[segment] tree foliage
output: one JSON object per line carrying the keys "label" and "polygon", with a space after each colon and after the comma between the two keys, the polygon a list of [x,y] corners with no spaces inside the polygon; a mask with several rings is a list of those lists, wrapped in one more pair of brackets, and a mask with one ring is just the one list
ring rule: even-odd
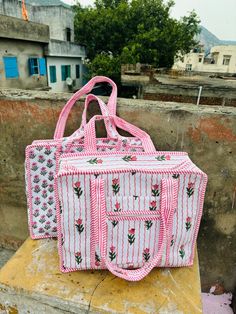
{"label": "tree foliage", "polygon": [[175,55],[179,52],[186,53],[196,45],[195,36],[199,31],[199,19],[194,11],[185,16],[178,21],[170,16],[170,11],[175,2],[171,0],[166,3],[162,0],[96,0],[94,7],[87,7],[83,8],[79,5],[75,6],[75,37],[78,42],[86,45],[87,55],[90,61],[90,71],[94,74],[108,74],[112,77],[119,75],[116,71],[120,71],[120,63],[134,63],[138,62],[152,65],[156,67],[172,67]]}

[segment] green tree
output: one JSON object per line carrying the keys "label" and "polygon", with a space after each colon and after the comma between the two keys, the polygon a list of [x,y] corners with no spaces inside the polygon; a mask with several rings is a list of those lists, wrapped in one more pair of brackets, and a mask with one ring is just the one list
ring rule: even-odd
{"label": "green tree", "polygon": [[197,43],[195,39],[196,35],[199,31],[199,19],[194,11],[179,20],[174,19],[170,15],[170,10],[174,5],[174,1],[165,2],[162,0],[96,0],[94,7],[87,7],[83,8],[79,5],[75,7],[75,36],[77,41],[86,45],[87,55],[89,59],[89,67],[91,75],[98,74],[108,75],[114,78],[120,76],[120,63],[131,63],[135,64],[137,62],[150,64],[156,67],[171,67],[178,52],[185,53],[189,52]]}

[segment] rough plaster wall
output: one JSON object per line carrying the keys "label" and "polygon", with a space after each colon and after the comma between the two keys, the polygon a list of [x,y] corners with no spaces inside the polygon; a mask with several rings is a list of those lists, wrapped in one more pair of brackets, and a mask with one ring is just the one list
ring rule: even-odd
{"label": "rough plaster wall", "polygon": [[[12,87],[17,88],[30,89],[42,87],[47,87],[47,76],[40,76],[36,75],[30,76],[29,74],[28,59],[31,57],[38,57],[38,58],[43,56],[43,48],[42,44],[38,43],[29,42],[18,40],[13,40],[1,38],[0,43],[0,86],[6,88],[10,88]],[[13,79],[6,79],[4,66],[3,59],[4,56],[13,56],[17,57],[18,68],[19,74],[19,78]]]}
{"label": "rough plaster wall", "polygon": [[[199,236],[198,245],[201,271],[202,287],[206,289],[217,280],[224,281],[225,287],[232,290],[235,284],[235,269],[236,252],[235,248],[236,236],[235,228],[236,224],[235,206],[236,170],[235,160],[236,146],[236,108],[223,108],[203,106],[198,107],[188,104],[165,103],[142,100],[136,100],[118,99],[118,114],[122,117],[147,131],[151,136],[158,150],[183,150],[189,153],[191,159],[204,171],[208,174],[209,178],[204,208],[204,213]],[[58,115],[68,96],[64,94],[55,94],[19,91],[5,92],[0,99],[0,131],[1,135],[0,156],[0,197],[1,201],[0,208],[0,242],[26,239],[28,235],[24,186],[24,154],[25,146],[29,144],[35,139],[44,139],[52,137]],[[77,106],[70,118],[66,134],[70,134],[79,125],[82,106]]]}

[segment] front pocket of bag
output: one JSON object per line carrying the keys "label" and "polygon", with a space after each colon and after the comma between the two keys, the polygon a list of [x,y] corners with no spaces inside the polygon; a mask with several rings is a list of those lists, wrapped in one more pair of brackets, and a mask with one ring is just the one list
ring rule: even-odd
{"label": "front pocket of bag", "polygon": [[107,258],[113,263],[123,268],[135,268],[143,266],[145,262],[148,262],[157,252],[160,247],[161,243],[159,243],[160,233],[160,214],[159,210],[154,211],[146,210],[132,210],[130,207],[129,210],[117,212],[107,212],[106,219],[107,217]]}

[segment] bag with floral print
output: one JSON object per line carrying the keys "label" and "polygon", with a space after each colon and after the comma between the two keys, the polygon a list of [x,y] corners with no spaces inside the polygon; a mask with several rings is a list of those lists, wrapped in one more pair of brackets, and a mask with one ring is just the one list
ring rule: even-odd
{"label": "bag with floral print", "polygon": [[[87,107],[91,101],[97,101],[101,109],[103,115],[116,114],[117,89],[116,84],[108,78],[101,76],[97,76],[92,79],[76,93],[71,98],[66,104],[62,110],[57,123],[54,135],[54,139],[46,140],[36,140],[26,148],[25,172],[28,215],[28,221],[31,238],[36,239],[52,237],[57,237],[57,228],[54,189],[54,178],[56,170],[57,160],[61,153],[81,153],[84,149],[84,144],[83,139],[79,139],[84,133],[84,127],[86,124],[86,119]],[[82,120],[80,128],[69,137],[63,137],[65,126],[70,110],[79,98],[91,91],[96,83],[101,83],[106,82],[112,86],[112,92],[107,106],[97,97],[91,94],[86,97],[84,110],[82,116]],[[98,138],[97,145],[99,151],[137,150],[142,151],[142,145],[139,139],[122,137],[122,142],[118,141],[118,137],[121,138],[113,125],[106,122],[105,126],[107,130],[108,138]]]}
{"label": "bag with floral print", "polygon": [[[115,116],[106,117],[100,116],[95,116],[86,124],[84,132],[84,152],[80,154],[61,154],[59,170],[55,180],[58,229],[58,244],[60,259],[60,268],[62,272],[67,272],[86,269],[107,269],[115,275],[130,281],[136,281],[142,279],[155,267],[164,267],[189,266],[193,264],[194,250],[202,213],[204,197],[207,181],[207,176],[193,163],[185,152],[161,152],[156,150],[148,134],[122,119]],[[103,118],[140,139],[143,145],[144,152],[98,152],[96,144],[95,121]]]}

